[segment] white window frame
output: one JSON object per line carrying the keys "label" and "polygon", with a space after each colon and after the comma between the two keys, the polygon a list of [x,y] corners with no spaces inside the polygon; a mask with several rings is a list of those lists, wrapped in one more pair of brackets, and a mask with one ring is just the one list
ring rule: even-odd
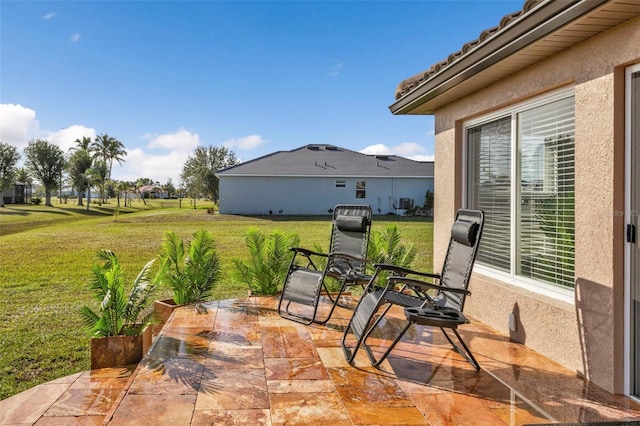
{"label": "white window frame", "polygon": [[[481,116],[463,122],[462,131],[463,148],[462,193],[463,206],[467,207],[467,166],[468,162],[467,129],[503,118],[511,117],[511,135],[517,135],[517,115],[522,112],[576,95],[575,94],[574,86],[555,90],[533,99],[517,103]],[[522,276],[516,274],[517,244],[511,244],[511,257],[510,272],[504,272],[476,263],[474,267],[474,272],[529,291],[571,304],[575,304],[575,289],[566,288],[561,286],[546,283]],[[511,217],[515,219],[517,206],[513,200],[517,200],[517,185],[511,185]],[[511,222],[511,242],[517,239],[515,222]],[[517,176],[517,161],[511,161],[511,176]],[[513,150],[511,155],[517,155],[517,151]]]}
{"label": "white window frame", "polygon": [[[632,387],[631,380],[631,370],[632,372],[631,359],[632,332],[631,323],[632,319],[631,272],[630,261],[631,263],[631,253],[629,244],[625,242],[624,291],[625,297],[624,312],[624,394],[635,400],[640,402],[640,399],[631,394]],[[626,68],[625,73],[625,182],[625,211],[624,215],[625,225],[630,223],[631,205],[631,129],[631,75],[640,71],[640,64],[635,64]],[[639,167],[637,164],[633,167]]]}
{"label": "white window frame", "polygon": [[[361,200],[362,199],[366,199],[366,180],[360,179],[362,180],[357,180],[355,183],[355,199]],[[363,194],[363,197],[357,197],[360,192]],[[362,184],[362,188],[358,188],[358,184]]]}

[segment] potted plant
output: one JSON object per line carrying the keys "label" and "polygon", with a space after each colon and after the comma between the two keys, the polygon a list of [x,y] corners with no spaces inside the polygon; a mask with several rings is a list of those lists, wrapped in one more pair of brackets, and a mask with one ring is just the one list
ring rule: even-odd
{"label": "potted plant", "polygon": [[161,270],[154,277],[153,272],[154,259],[146,264],[135,279],[129,295],[125,294],[123,272],[116,255],[111,250],[102,250],[97,252],[98,259],[103,261],[103,265],[95,264],[92,269],[92,278],[89,283],[90,287],[94,292],[96,300],[100,303],[99,311],[95,311],[86,305],[80,309],[84,322],[91,335],[91,369],[120,366],[138,363],[151,344],[151,323],[154,315],[146,309],[158,282],[159,277],[163,275]]}
{"label": "potted plant", "polygon": [[221,269],[220,260],[215,249],[215,244],[212,234],[205,230],[197,230],[193,235],[191,240],[186,243],[176,234],[172,232],[166,233],[162,246],[160,257],[163,265],[163,271],[161,279],[163,285],[168,285],[173,291],[174,296],[172,300],[159,300],[154,303],[154,310],[160,328],[168,319],[175,308],[179,306],[193,304],[198,312],[202,312],[206,310],[203,303],[210,298],[221,276]]}

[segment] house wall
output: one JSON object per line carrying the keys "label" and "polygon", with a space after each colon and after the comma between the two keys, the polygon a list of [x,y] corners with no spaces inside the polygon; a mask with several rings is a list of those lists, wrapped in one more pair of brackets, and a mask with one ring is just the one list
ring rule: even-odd
{"label": "house wall", "polygon": [[[461,179],[463,172],[462,142],[462,123],[467,120],[547,92],[560,87],[575,87],[576,177],[575,297],[573,303],[564,301],[477,273],[473,274],[470,289],[472,293],[466,308],[469,314],[591,380],[611,392],[623,393],[624,367],[624,345],[623,340],[624,304],[624,225],[622,216],[613,213],[624,210],[624,67],[640,61],[640,17],[575,46],[437,111],[435,115],[435,182],[440,191],[435,191],[434,269],[442,262],[452,220],[456,210],[462,206],[464,197]],[[512,312],[517,314],[518,331],[510,333],[508,317]]]}
{"label": "house wall", "polygon": [[[220,176],[220,214],[241,214],[262,215],[273,214],[284,214],[317,215],[325,214],[337,204],[367,204],[371,206],[375,214],[385,214],[396,211],[392,205],[398,206],[398,198],[412,198],[416,204],[423,205],[427,189],[433,191],[433,179],[399,178],[338,178],[279,177],[256,177]],[[355,181],[366,181],[366,199],[356,198]],[[336,187],[336,181],[345,181],[345,187]]]}

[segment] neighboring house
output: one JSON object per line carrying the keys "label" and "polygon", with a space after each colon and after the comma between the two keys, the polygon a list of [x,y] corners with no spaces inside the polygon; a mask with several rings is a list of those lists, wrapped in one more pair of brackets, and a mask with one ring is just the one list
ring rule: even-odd
{"label": "neighboring house", "polygon": [[140,186],[139,191],[142,197],[146,199],[168,199],[169,197],[168,191],[163,189],[158,186],[151,185]]}
{"label": "neighboring house", "polygon": [[434,268],[439,269],[455,212],[459,207],[479,208],[486,212],[486,225],[470,288],[467,313],[580,374],[609,391],[640,397],[640,249],[633,229],[637,235],[640,186],[640,0],[526,0],[522,11],[503,17],[499,24],[425,72],[400,82],[390,111],[394,114],[435,115],[435,175]]}
{"label": "neighboring house", "polygon": [[31,204],[32,200],[32,188],[31,184],[23,182],[15,182],[13,186],[9,188],[4,189],[0,194],[3,198],[5,204]]}
{"label": "neighboring house", "polygon": [[412,205],[423,206],[427,190],[433,191],[433,162],[421,162],[391,155],[368,155],[327,144],[312,144],[289,151],[280,151],[219,171],[216,175],[219,179],[220,213],[231,214],[264,215],[268,214],[307,215],[327,214],[336,204],[366,204],[371,206],[375,214],[402,214]]}

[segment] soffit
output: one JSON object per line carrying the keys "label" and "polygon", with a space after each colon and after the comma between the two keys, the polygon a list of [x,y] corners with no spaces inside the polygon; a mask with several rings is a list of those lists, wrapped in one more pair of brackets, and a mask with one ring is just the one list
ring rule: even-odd
{"label": "soffit", "polygon": [[[525,68],[621,24],[640,15],[640,0],[612,0],[578,18],[546,36],[523,47],[492,65],[466,78],[449,88],[439,87],[428,88],[429,83],[448,68],[452,68],[455,64],[451,59],[461,57],[465,54],[459,51],[451,55],[447,64],[440,63],[433,66],[426,72],[405,80],[399,85],[397,97],[398,101],[390,107],[394,114],[433,114],[436,109],[460,98],[490,85]],[[421,89],[426,92],[419,101],[401,108],[401,104],[404,98]],[[411,87],[410,91],[401,88]],[[440,64],[438,71],[433,70]]]}

